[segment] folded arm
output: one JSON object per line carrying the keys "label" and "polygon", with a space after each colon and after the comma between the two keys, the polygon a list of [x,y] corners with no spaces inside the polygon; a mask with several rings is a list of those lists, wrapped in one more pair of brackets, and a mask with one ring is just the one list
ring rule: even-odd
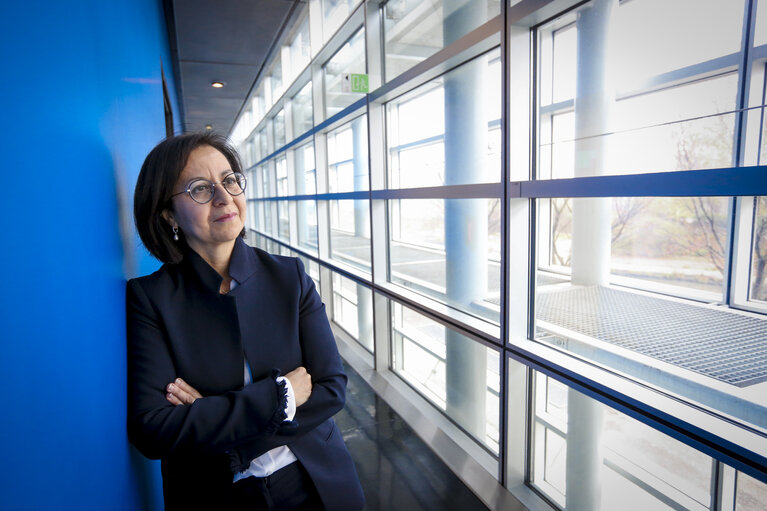
{"label": "folded arm", "polygon": [[177,406],[167,400],[168,384],[175,381],[177,376],[161,320],[137,281],[130,281],[127,289],[128,371],[128,428],[129,438],[143,454],[150,458],[162,458],[178,452],[222,453],[239,447],[260,437],[273,435],[283,420],[286,398],[285,386],[278,385],[272,376],[255,381],[241,389],[195,399],[190,405]]}

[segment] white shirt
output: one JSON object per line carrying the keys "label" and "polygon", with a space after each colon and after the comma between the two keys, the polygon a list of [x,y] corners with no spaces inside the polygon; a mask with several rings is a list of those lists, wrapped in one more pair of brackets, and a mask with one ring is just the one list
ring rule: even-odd
{"label": "white shirt", "polygon": [[[234,474],[233,483],[251,476],[260,477],[266,477],[272,474],[278,470],[298,460],[286,444],[272,449],[251,461],[249,467],[244,471]],[[281,376],[276,379],[279,382],[284,382],[287,390],[287,401],[285,412],[287,415],[285,421],[290,421],[295,417],[296,409],[295,395],[290,382],[287,378]],[[252,382],[251,372],[247,360],[245,360],[244,369],[244,384],[247,385]],[[233,278],[230,286],[230,290],[235,288],[237,283]]]}

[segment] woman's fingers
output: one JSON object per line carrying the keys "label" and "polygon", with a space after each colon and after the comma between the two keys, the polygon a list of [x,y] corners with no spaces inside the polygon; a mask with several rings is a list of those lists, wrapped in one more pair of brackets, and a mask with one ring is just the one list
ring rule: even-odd
{"label": "woman's fingers", "polygon": [[202,397],[200,393],[190,385],[180,378],[177,378],[174,383],[180,387],[183,391],[192,396],[196,399]]}
{"label": "woman's fingers", "polygon": [[176,405],[178,405],[185,404],[170,392],[166,394],[166,400],[168,400],[171,404]]}
{"label": "woman's fingers", "polygon": [[284,376],[289,380],[294,392],[295,399],[297,407],[305,403],[311,395],[312,385],[311,380],[311,376],[304,367],[298,367]]}
{"label": "woman's fingers", "polygon": [[166,398],[172,405],[191,404],[197,399],[202,397],[200,393],[190,385],[178,377],[174,382],[170,383],[166,386]]}

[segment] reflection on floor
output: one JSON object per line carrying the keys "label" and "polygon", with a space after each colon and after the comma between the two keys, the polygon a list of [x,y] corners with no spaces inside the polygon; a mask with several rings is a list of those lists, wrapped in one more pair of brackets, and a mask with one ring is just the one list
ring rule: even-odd
{"label": "reflection on floor", "polygon": [[345,364],[345,369],[349,378],[346,405],[335,419],[354,460],[367,500],[366,511],[381,511],[486,510],[487,508],[443,463],[417,436],[412,430],[368,385],[352,368]]}

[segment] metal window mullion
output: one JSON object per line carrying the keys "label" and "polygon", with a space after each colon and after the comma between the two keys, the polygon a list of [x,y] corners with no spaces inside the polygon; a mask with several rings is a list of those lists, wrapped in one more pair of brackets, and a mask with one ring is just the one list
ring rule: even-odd
{"label": "metal window mullion", "polygon": [[[500,271],[500,345],[505,348],[509,338],[509,299],[510,287],[509,280],[510,226],[510,199],[505,184],[511,180],[510,144],[511,130],[511,28],[507,20],[508,2],[503,1],[501,7],[501,17],[503,21],[501,28],[500,61],[501,71],[501,110],[500,114],[501,148],[501,182],[504,184],[500,200],[500,232],[501,236]],[[499,357],[498,428],[498,462],[497,477],[502,486],[508,484],[509,463],[508,446],[510,441],[508,424],[509,400],[508,359],[505,355],[505,350],[501,348]]]}
{"label": "metal window mullion", "polygon": [[715,480],[716,496],[712,496],[712,502],[711,509],[715,511],[736,511],[737,483],[737,471],[733,468],[721,462],[715,461],[717,465]]}
{"label": "metal window mullion", "polygon": [[[755,201],[755,197],[741,197],[737,199],[732,222],[732,239],[729,266],[730,283],[728,299],[729,306],[764,312],[764,308],[756,306],[753,302],[749,302],[749,293],[751,269]],[[765,98],[767,94],[767,67],[753,47],[755,25],[753,19],[748,25],[744,19],[744,27],[749,29],[748,37],[742,37],[749,49],[748,59],[750,76],[750,95],[759,94],[761,100],[758,117],[749,112],[749,118],[746,124],[743,145],[743,162],[749,164],[761,164],[761,143],[763,135],[764,110]],[[758,6],[757,0],[751,0],[751,17],[755,19]]]}
{"label": "metal window mullion", "polygon": [[[733,165],[742,166],[746,160],[748,112],[749,97],[753,62],[750,57],[750,51],[753,46],[754,30],[756,23],[756,7],[754,3],[746,0],[743,19],[740,56],[741,60],[738,76],[738,83],[737,108],[733,146]],[[727,251],[725,255],[725,274],[723,280],[723,294],[725,303],[731,306],[734,285],[733,280],[739,276],[734,272],[736,260],[735,255],[736,250],[735,243],[738,238],[736,230],[737,226],[737,200],[734,196],[730,201],[728,217],[728,236]]]}
{"label": "metal window mullion", "polygon": [[[370,96],[366,95],[367,107],[367,117],[369,190],[384,187],[386,168],[385,105],[368,101]],[[366,59],[370,89],[380,88],[383,81],[383,49],[382,10],[378,2],[368,2],[366,6],[365,27]],[[388,252],[385,201],[376,201],[368,194],[371,252],[371,279],[373,283],[386,280],[388,269]],[[377,293],[373,292],[373,335],[374,369],[379,372],[388,371],[391,367],[391,359],[393,351],[391,344],[391,320],[389,300]]]}

